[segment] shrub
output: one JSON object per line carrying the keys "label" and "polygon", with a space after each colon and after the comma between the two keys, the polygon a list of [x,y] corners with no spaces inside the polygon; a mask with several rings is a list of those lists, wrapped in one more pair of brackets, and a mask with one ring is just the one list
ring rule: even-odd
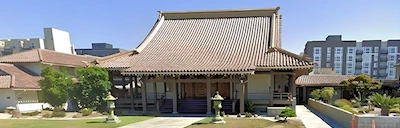
{"label": "shrub", "polygon": [[237,117],[241,117],[241,116],[240,112],[238,115],[237,113]]}
{"label": "shrub", "polygon": [[319,100],[321,97],[320,92],[321,94],[321,90],[320,89],[316,89],[311,92],[311,97],[316,100]]}
{"label": "shrub", "polygon": [[356,108],[360,108],[361,107],[361,103],[356,103],[352,105],[354,106],[352,107]]}
{"label": "shrub", "polygon": [[22,113],[23,116],[36,116],[40,114],[40,112],[39,111],[35,111],[35,112],[26,113]]}
{"label": "shrub", "polygon": [[346,105],[352,106],[352,103],[346,99],[339,99],[335,101],[333,105],[337,107],[342,107]]}
{"label": "shrub", "polygon": [[61,107],[56,107],[52,110],[56,112],[65,111],[65,109]]}
{"label": "shrub", "polygon": [[14,110],[10,111],[11,116],[12,114],[11,118],[19,118],[23,115],[17,110]]}
{"label": "shrub", "polygon": [[332,102],[332,99],[333,95],[337,94],[336,93],[333,87],[324,87],[320,93],[321,97],[324,101],[325,102],[329,104],[333,103]]}
{"label": "shrub", "polygon": [[65,117],[66,115],[67,114],[63,111],[57,111],[59,112],[54,111],[51,115],[51,117]]}
{"label": "shrub", "polygon": [[388,110],[390,111],[388,112],[393,113],[400,113],[400,108],[393,108]]}
{"label": "shrub", "polygon": [[253,103],[249,101],[245,101],[245,112],[254,112],[254,108]]}
{"label": "shrub", "polygon": [[92,109],[84,108],[80,110],[79,109],[79,113],[82,113],[82,116],[88,116],[92,114],[93,112],[93,110]]}
{"label": "shrub", "polygon": [[359,113],[355,111],[354,110],[354,109],[348,105],[344,105],[346,106],[339,107],[344,110],[355,114]]}
{"label": "shrub", "polygon": [[53,115],[49,113],[45,113],[47,114],[42,115],[42,117],[47,118],[51,118],[52,116]]}
{"label": "shrub", "polygon": [[245,117],[253,117],[253,115],[251,113],[247,112],[245,113]]}
{"label": "shrub", "polygon": [[287,117],[296,117],[296,112],[291,108],[288,107],[284,109],[284,111],[283,109],[279,115],[279,117],[284,117],[284,121],[287,121]]}

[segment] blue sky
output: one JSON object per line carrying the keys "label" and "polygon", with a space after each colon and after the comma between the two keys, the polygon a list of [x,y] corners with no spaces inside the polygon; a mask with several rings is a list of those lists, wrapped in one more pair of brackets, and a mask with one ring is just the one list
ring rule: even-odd
{"label": "blue sky", "polygon": [[48,27],[52,27],[67,31],[70,33],[72,43],[78,48],[90,48],[92,42],[105,42],[112,43],[116,47],[124,48],[130,50],[135,48],[144,38],[148,33],[155,22],[158,15],[157,10],[166,11],[173,11],[231,9],[264,8],[268,8],[280,6],[281,8],[280,12],[283,16],[282,36],[283,40],[283,48],[296,53],[302,52],[304,48],[305,43],[310,40],[324,40],[328,34],[343,35],[344,39],[352,40],[379,39],[385,40],[390,39],[400,39],[400,0],[284,0],[172,0],[65,0],[2,0],[0,3],[1,7],[0,16],[0,39],[17,38],[43,38],[43,28]]}

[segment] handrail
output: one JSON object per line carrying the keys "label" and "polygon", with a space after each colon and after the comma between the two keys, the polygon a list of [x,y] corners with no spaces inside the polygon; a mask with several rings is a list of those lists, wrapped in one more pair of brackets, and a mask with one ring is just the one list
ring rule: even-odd
{"label": "handrail", "polygon": [[160,108],[164,102],[166,98],[166,93],[163,93],[160,99],[160,100],[157,101],[157,111],[160,112]]}
{"label": "handrail", "polygon": [[234,95],[234,101],[232,103],[232,112],[234,113],[236,110],[237,94],[237,90],[235,90]]}
{"label": "handrail", "polygon": [[289,97],[290,93],[273,93],[273,99],[278,98],[276,99],[283,100],[283,98],[288,99],[289,99]]}

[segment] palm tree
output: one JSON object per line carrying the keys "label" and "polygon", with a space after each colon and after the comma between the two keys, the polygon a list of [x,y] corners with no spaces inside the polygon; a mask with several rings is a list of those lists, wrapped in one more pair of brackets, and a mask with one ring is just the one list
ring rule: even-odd
{"label": "palm tree", "polygon": [[378,93],[373,93],[369,98],[369,99],[376,107],[380,107],[381,109],[381,116],[388,116],[389,112],[389,108],[396,106],[400,104],[400,98],[396,98],[389,96],[385,95],[387,94],[382,95]]}

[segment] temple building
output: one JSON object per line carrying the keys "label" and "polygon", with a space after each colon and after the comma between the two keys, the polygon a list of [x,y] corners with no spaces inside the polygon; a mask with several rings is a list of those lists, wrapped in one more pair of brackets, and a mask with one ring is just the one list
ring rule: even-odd
{"label": "temple building", "polygon": [[114,83],[112,94],[119,98],[116,102],[117,108],[144,112],[155,111],[163,113],[199,113],[208,114],[212,113],[212,103],[210,99],[217,91],[225,98],[222,111],[226,113],[245,113],[245,101],[253,102],[255,111],[266,111],[267,106],[286,106],[292,104],[292,98],[296,96],[296,90],[295,79],[301,75],[307,74],[314,68],[314,63],[308,58],[292,53],[281,48],[281,16],[278,8],[237,10],[199,11],[177,12],[160,12],[156,23],[142,43],[133,51],[114,55],[97,60],[97,64],[108,69]]}

